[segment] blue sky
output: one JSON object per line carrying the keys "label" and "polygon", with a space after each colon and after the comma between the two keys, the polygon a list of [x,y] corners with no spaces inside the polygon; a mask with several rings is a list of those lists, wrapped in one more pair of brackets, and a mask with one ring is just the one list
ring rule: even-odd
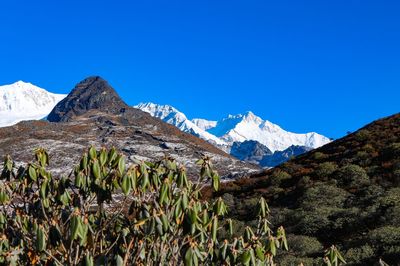
{"label": "blue sky", "polygon": [[297,132],[316,131],[335,139],[371,121],[400,111],[400,1],[339,0],[335,1],[237,1],[233,0],[225,1],[100,1],[23,1],[0,1],[0,85],[20,80],[28,81],[54,92],[68,93],[78,81],[90,75],[101,75],[111,83],[129,105],[144,101],[174,105],[189,116],[215,119],[249,110],[289,130]]}

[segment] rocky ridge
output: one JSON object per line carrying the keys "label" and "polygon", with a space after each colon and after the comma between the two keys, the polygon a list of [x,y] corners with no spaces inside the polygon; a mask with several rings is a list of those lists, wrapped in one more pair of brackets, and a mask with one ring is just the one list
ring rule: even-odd
{"label": "rocky ridge", "polygon": [[48,117],[49,121],[25,121],[11,127],[0,128],[0,155],[10,154],[18,162],[25,162],[31,160],[34,148],[43,147],[49,151],[51,158],[51,169],[66,176],[76,163],[81,154],[89,145],[102,146],[114,146],[125,154],[130,162],[159,159],[165,156],[171,156],[187,167],[189,175],[194,176],[200,169],[193,163],[203,155],[211,156],[215,166],[222,176],[231,176],[236,173],[254,171],[257,167],[241,162],[210,144],[190,134],[184,132],[140,110],[127,106],[120,98],[116,92],[103,78],[95,76],[87,78],[78,84],[65,99],[58,103]]}

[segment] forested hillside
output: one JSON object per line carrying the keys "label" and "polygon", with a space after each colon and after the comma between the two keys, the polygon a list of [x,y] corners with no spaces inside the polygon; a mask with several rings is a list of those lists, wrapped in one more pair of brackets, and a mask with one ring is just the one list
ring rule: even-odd
{"label": "forested hillside", "polygon": [[321,249],[333,243],[337,244],[349,264],[360,265],[371,265],[381,258],[392,265],[400,262],[400,113],[374,122],[343,138],[293,159],[277,167],[252,176],[225,183],[215,196],[222,196],[227,201],[232,216],[236,222],[236,229],[239,233],[244,225],[253,223],[257,199],[261,196],[267,198],[272,210],[273,226],[284,225],[288,232],[292,252],[285,255],[280,265],[292,265],[291,263],[302,261],[307,265],[321,263],[317,258]]}

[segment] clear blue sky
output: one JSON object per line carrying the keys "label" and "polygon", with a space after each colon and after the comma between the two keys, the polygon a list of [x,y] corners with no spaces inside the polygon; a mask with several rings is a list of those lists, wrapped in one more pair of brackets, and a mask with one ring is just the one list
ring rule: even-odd
{"label": "clear blue sky", "polygon": [[333,1],[248,1],[204,1],[100,1],[48,1],[0,1],[0,85],[20,80],[31,82],[50,91],[68,93],[78,81],[89,75],[101,75],[113,85],[127,103],[132,104],[145,101],[174,105],[189,116],[215,119],[249,110],[289,130],[297,132],[316,131],[330,137],[339,137],[371,121],[400,111],[400,1],[339,0]]}

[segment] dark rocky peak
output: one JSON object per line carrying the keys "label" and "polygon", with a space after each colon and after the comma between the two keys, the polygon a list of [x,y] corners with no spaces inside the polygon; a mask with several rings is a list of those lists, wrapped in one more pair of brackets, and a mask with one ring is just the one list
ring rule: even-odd
{"label": "dark rocky peak", "polygon": [[77,84],[67,97],[57,104],[48,116],[48,120],[51,122],[64,122],[71,121],[74,117],[82,115],[91,110],[95,109],[105,113],[118,114],[123,112],[130,107],[122,100],[116,92],[109,84],[106,80],[98,76],[92,76],[94,77],[89,77]]}
{"label": "dark rocky peak", "polygon": [[287,161],[291,159],[292,158],[312,150],[312,148],[304,146],[294,145],[293,145],[282,151],[276,151],[271,155],[267,155],[262,158],[259,163],[261,167],[274,167]]}
{"label": "dark rocky peak", "polygon": [[268,155],[272,155],[272,153],[270,149],[257,141],[251,140],[247,140],[243,142],[234,142],[231,149],[230,154],[235,157],[241,160],[243,160],[249,162],[256,163],[264,157],[264,156]]}

